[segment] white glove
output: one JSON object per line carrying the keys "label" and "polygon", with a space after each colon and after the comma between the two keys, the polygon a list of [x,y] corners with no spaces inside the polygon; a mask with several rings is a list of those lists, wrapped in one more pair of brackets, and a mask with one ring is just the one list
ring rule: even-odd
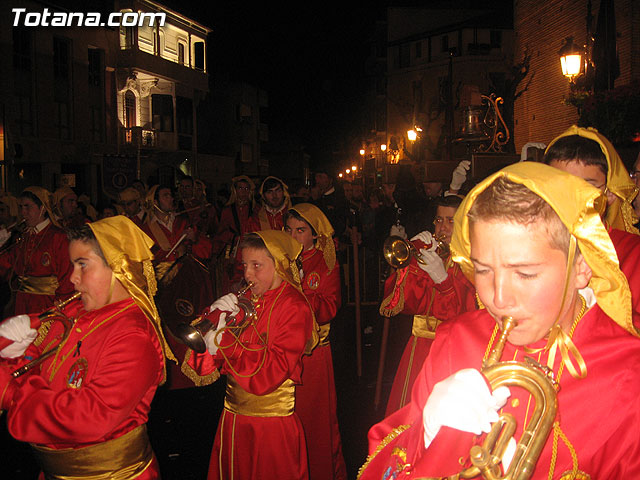
{"label": "white glove", "polygon": [[422,242],[426,245],[428,246],[433,244],[434,242],[432,234],[428,231],[424,231],[419,233],[410,239],[412,242],[418,240]]}
{"label": "white glove", "polygon": [[471,162],[470,160],[462,160],[458,165],[453,172],[451,181],[450,186],[450,190],[459,191],[462,186],[466,180],[467,176],[467,172],[470,168]]}
{"label": "white glove", "polygon": [[34,341],[37,336],[37,331],[31,327],[31,321],[29,316],[25,315],[20,315],[9,318],[0,324],[0,335],[14,342],[0,351],[0,357],[5,358],[15,358],[23,355],[28,346]]}
{"label": "white glove", "polygon": [[393,225],[390,230],[390,236],[398,236],[404,239],[407,239],[407,235],[405,229],[405,227],[401,225]]}
{"label": "white glove", "polygon": [[208,351],[210,355],[215,355],[219,347],[215,343],[215,339],[219,337],[219,333],[226,325],[226,313],[221,313],[219,319],[217,327],[215,330],[211,329],[205,334],[204,339]]}
{"label": "white glove", "polygon": [[499,420],[498,410],[503,407],[510,394],[508,387],[499,387],[491,394],[485,379],[477,369],[463,369],[436,384],[423,409],[424,441],[427,449],[443,425],[448,427],[478,435],[483,432],[488,433],[491,429],[491,423]]}
{"label": "white glove", "polygon": [[213,312],[215,309],[220,310],[224,312],[230,312],[232,316],[238,314],[240,310],[238,304],[238,299],[236,295],[232,293],[228,293],[215,301],[209,308],[209,312]]}
{"label": "white glove", "polygon": [[9,239],[11,235],[6,228],[2,228],[1,230],[0,228],[0,246],[4,245]]}
{"label": "white glove", "polygon": [[420,256],[424,263],[418,261],[418,266],[430,276],[433,281],[437,284],[441,283],[447,279],[448,275],[446,271],[445,266],[442,260],[435,251],[437,247],[437,243],[433,241],[433,245],[428,249],[420,249]]}

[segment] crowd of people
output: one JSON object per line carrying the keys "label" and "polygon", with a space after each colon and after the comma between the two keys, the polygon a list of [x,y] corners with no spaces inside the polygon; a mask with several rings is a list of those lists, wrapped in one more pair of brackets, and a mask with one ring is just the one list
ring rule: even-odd
{"label": "crowd of people", "polygon": [[133,184],[111,205],[97,208],[66,186],[52,193],[36,185],[0,198],[0,266],[5,321],[0,323],[0,408],[6,412],[8,430],[15,439],[29,443],[45,478],[160,478],[161,472],[145,428],[157,387],[196,388],[226,378],[224,406],[213,442],[207,478],[347,479],[339,422],[329,329],[344,301],[342,272],[346,250],[355,243],[378,255],[384,240],[393,237],[411,253],[385,276],[379,311],[383,317],[411,316],[412,328],[387,401],[385,419],[369,430],[369,451],[358,478],[504,478],[611,479],[632,476],[640,457],[640,386],[640,237],[637,211],[640,156],[629,173],[611,143],[595,130],[573,127],[549,143],[541,162],[521,161],[481,179],[467,179],[470,161],[459,162],[449,181],[419,182],[409,169],[367,191],[356,182],[337,182],[328,171],[316,171],[312,188],[269,176],[258,182],[244,174],[233,178],[227,195],[207,197],[204,183],[184,175],[176,186]]}

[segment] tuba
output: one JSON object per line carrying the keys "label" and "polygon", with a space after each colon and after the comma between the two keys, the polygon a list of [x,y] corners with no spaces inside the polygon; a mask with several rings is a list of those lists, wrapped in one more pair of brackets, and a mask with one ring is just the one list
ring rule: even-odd
{"label": "tuba", "polygon": [[508,444],[516,429],[516,421],[511,414],[502,414],[499,420],[493,424],[482,445],[476,445],[470,448],[470,459],[474,466],[461,471],[459,478],[473,478],[479,475],[486,479],[495,480],[525,480],[530,478],[553,426],[557,409],[557,385],[554,380],[552,371],[527,356],[524,362],[500,361],[507,338],[511,330],[517,325],[511,317],[504,317],[503,322],[503,331],[483,366],[482,372],[489,381],[492,389],[502,386],[518,386],[527,390],[532,396],[535,402],[535,407],[531,418],[524,429],[508,469],[502,474],[499,466]]}
{"label": "tuba", "polygon": [[[206,350],[206,344],[204,338],[207,332],[213,328],[212,322],[206,318],[199,317],[191,324],[181,323],[175,327],[175,334],[178,339],[188,347],[198,353],[204,353]],[[243,296],[254,284],[250,281],[236,293],[238,300],[238,306],[244,313],[242,320],[238,320],[237,316],[229,317],[226,323],[228,328],[233,331],[238,335],[248,326],[255,321],[257,314],[255,308],[249,299]]]}
{"label": "tuba", "polygon": [[[388,236],[383,245],[383,255],[386,262],[391,266],[397,269],[403,268],[409,265],[412,257],[415,257],[418,263],[424,264],[425,263],[416,247],[409,241],[399,236]],[[443,235],[434,235],[432,239],[437,243],[436,252],[440,258],[445,259],[449,256],[450,252],[449,244],[448,246]]]}

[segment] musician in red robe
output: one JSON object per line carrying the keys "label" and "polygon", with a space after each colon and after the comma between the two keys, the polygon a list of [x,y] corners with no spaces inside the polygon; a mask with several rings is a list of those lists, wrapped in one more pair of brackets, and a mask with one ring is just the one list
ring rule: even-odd
{"label": "musician in red robe", "polygon": [[[542,161],[551,166],[580,177],[602,191],[605,205],[602,218],[608,230],[616,251],[622,272],[630,279],[640,267],[640,235],[635,225],[638,221],[632,202],[637,196],[638,188],[630,177],[619,155],[609,140],[593,128],[582,128],[573,126],[550,143]],[[630,282],[635,325],[640,326],[640,287]]]}
{"label": "musician in red robe", "polygon": [[[185,307],[189,312],[197,314],[202,306],[207,305],[215,298],[208,265],[212,250],[211,241],[205,236],[200,234],[190,223],[187,215],[176,215],[173,195],[170,187],[155,185],[147,193],[148,218],[142,230],[153,239],[156,244],[151,248],[154,255],[153,263],[161,297],[156,300],[166,326],[185,319],[181,313]],[[192,382],[183,375],[179,365],[169,364],[168,388],[173,389],[193,387]],[[187,348],[179,338],[175,337],[170,329],[165,328],[164,332],[172,350],[181,363],[183,361]]]}
{"label": "musician in red robe", "polygon": [[[43,472],[39,478],[67,478],[82,479],[113,478],[160,479],[160,472],[146,432],[146,424],[152,399],[158,385],[164,380],[164,357],[172,358],[162,335],[159,318],[153,299],[155,284],[151,264],[150,239],[129,220],[122,216],[115,216],[71,230],[69,252],[73,266],[72,281],[82,298],[54,311],[54,317],[45,318],[37,331],[31,327],[38,315],[12,317],[0,325],[0,335],[14,341],[0,352],[0,408],[6,410],[8,431],[18,440],[30,443]],[[25,375],[14,379],[10,372],[46,351],[55,352]]]}
{"label": "musician in red robe", "polygon": [[140,228],[142,228],[147,218],[147,212],[143,209],[142,202],[142,198],[139,190],[133,187],[128,187],[119,193],[119,202],[123,209],[123,214],[131,220]]}
{"label": "musician in red robe", "polygon": [[[632,320],[631,294],[625,277],[618,266],[614,247],[601,221],[598,208],[602,193],[581,179],[539,163],[521,162],[508,167],[482,181],[468,194],[456,215],[451,247],[454,259],[473,282],[484,308],[441,324],[429,355],[415,383],[411,403],[369,430],[370,456],[361,471],[360,479],[441,477],[461,473],[466,478],[481,478],[480,469],[498,469],[493,473],[516,478],[526,469],[533,479],[612,479],[633,477],[640,467],[640,339]],[[510,413],[516,421],[515,433],[506,432],[504,447],[494,452],[496,467],[485,464],[487,445],[477,448],[502,413]],[[476,468],[470,460],[469,451],[473,445]],[[506,328],[513,319],[516,328]]]}
{"label": "musician in red robe", "polygon": [[[188,352],[185,373],[201,385],[212,383],[222,374],[227,376],[227,386],[223,412],[219,421],[210,462],[208,479],[251,478],[308,479],[306,446],[303,428],[295,411],[295,389],[301,382],[303,353],[311,350],[317,340],[311,308],[301,289],[296,257],[301,253],[301,245],[284,232],[269,230],[246,235],[240,243],[246,280],[251,283],[251,290],[243,300],[252,306],[240,309],[238,297],[232,293],[223,296],[211,305],[209,317],[215,327],[208,331],[204,337],[208,351],[201,354]],[[255,309],[255,318],[245,318],[251,309]]]}
{"label": "musician in red robe", "polygon": [[15,296],[15,304],[12,313],[19,314],[35,311],[41,311],[53,305],[55,301],[67,298],[73,293],[73,286],[69,279],[72,269],[69,258],[67,237],[57,224],[51,206],[51,194],[44,188],[33,186],[25,189],[18,198],[20,216],[24,220],[25,230],[17,242],[7,248],[0,256],[0,274],[8,281]]}
{"label": "musician in red robe", "polygon": [[222,277],[222,293],[228,293],[232,291],[236,291],[243,276],[243,270],[241,262],[241,254],[238,248],[238,244],[243,234],[250,232],[249,219],[254,213],[255,205],[254,194],[255,186],[252,180],[246,176],[240,176],[232,178],[231,194],[226,206],[222,209],[216,233],[213,238],[213,252],[216,258],[220,261],[223,272]]}
{"label": "musician in red robe", "polygon": [[337,416],[337,405],[331,348],[329,341],[330,325],[341,305],[341,279],[339,265],[336,261],[335,245],[333,239],[333,227],[320,209],[310,203],[300,203],[288,210],[285,219],[285,231],[303,245],[302,258],[302,288],[313,309],[317,323],[320,328],[318,345],[309,356],[303,356],[303,369],[302,384],[296,388],[296,412],[300,418],[305,432],[309,462],[309,478],[313,480],[336,479],[346,479],[346,467],[343,455]]}
{"label": "musician in red robe", "polygon": [[412,334],[403,352],[391,389],[385,414],[387,416],[406,405],[410,399],[412,386],[428,354],[435,335],[436,328],[441,322],[453,318],[462,313],[476,308],[474,287],[465,277],[457,264],[452,261],[449,249],[453,227],[453,218],[462,199],[454,194],[436,199],[435,231],[433,237],[428,231],[422,232],[410,240],[420,255],[420,262],[412,257],[410,265],[394,272],[385,282],[385,296],[380,307],[380,315],[389,317],[401,314],[413,315]]}
{"label": "musician in red robe", "polygon": [[261,199],[261,205],[259,208],[249,220],[249,231],[271,230],[282,230],[284,226],[284,216],[291,206],[291,201],[287,185],[280,179],[273,176],[268,176],[262,183],[259,190],[259,194]]}

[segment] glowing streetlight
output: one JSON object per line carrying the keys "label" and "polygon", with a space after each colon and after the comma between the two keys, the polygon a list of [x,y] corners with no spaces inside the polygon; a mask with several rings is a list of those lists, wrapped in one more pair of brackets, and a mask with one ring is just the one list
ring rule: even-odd
{"label": "glowing streetlight", "polygon": [[387,145],[386,144],[382,144],[381,143],[380,148],[382,152],[386,152],[387,148]]}
{"label": "glowing streetlight", "polygon": [[356,165],[352,165],[351,170],[355,173],[357,171],[357,167]]}
{"label": "glowing streetlight", "polygon": [[364,156],[365,154],[365,149],[360,149],[359,152],[361,156]]}
{"label": "glowing streetlight", "polygon": [[350,169],[346,169],[345,171],[347,175],[351,173],[351,170]]}
{"label": "glowing streetlight", "polygon": [[415,130],[411,129],[407,131],[407,136],[409,140],[409,141],[414,142],[417,138],[417,133]]}
{"label": "glowing streetlight", "polygon": [[560,57],[562,72],[571,82],[574,78],[581,73],[583,61],[582,60],[583,50],[574,44],[573,37],[567,37],[564,44],[558,53]]}

